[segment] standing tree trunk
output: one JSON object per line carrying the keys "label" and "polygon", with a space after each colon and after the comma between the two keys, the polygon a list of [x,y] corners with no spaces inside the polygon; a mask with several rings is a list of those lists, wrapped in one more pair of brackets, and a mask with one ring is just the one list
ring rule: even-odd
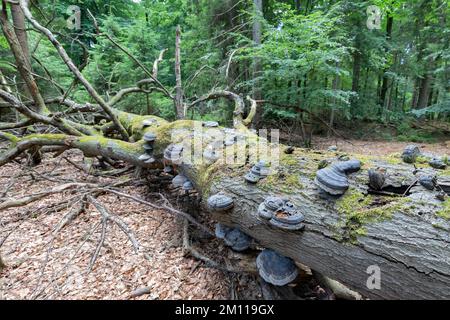
{"label": "standing tree trunk", "polygon": [[420,87],[418,92],[417,107],[419,109],[421,109],[427,107],[429,102],[431,84],[432,82],[432,77],[430,73],[426,71],[426,73],[423,79],[422,79]]}
{"label": "standing tree trunk", "polygon": [[359,84],[362,59],[360,51],[356,48],[353,53],[353,69],[352,86],[352,90],[356,96],[352,97],[351,102],[352,110],[351,114],[353,115],[355,114],[355,110],[358,104],[359,96]]}
{"label": "standing tree trunk", "polygon": [[176,33],[175,56],[175,65],[176,87],[175,106],[177,118],[180,119],[185,119],[185,110],[183,102],[183,93],[181,73],[181,30],[180,26],[177,26]]}
{"label": "standing tree trunk", "polygon": [[26,63],[26,67],[31,71],[31,57],[28,44],[28,39],[26,30],[25,17],[23,12],[18,4],[11,3],[11,12],[14,29],[16,35],[23,52],[25,59]]}
{"label": "standing tree trunk", "polygon": [[2,259],[1,254],[0,255],[0,274],[5,267],[5,265]]}
{"label": "standing tree trunk", "polygon": [[[389,66],[386,66],[383,71],[383,80],[380,94],[379,98],[380,112],[380,116],[382,113],[382,111],[385,105],[386,95],[388,88],[389,77],[386,74],[389,69]],[[389,43],[392,37],[393,21],[393,16],[389,13],[387,18],[386,33],[386,39],[387,43]],[[385,49],[386,56],[389,50],[387,45]]]}
{"label": "standing tree trunk", "polygon": [[[253,23],[253,42],[256,47],[260,47],[261,44],[262,30],[260,18],[261,20],[263,13],[262,0],[254,0],[254,5],[255,15]],[[261,59],[257,56],[255,56],[253,62],[253,100],[263,100],[261,89],[261,82],[258,78],[262,75],[262,70]],[[257,126],[261,121],[262,115],[259,111],[256,116],[254,121]]]}
{"label": "standing tree trunk", "polygon": [[[334,126],[335,115],[336,109],[336,105],[337,99],[334,97],[332,100],[332,107],[330,117],[329,125],[330,127],[328,131],[328,137],[332,136],[331,135],[332,129]],[[340,76],[338,73],[333,80],[332,89],[337,91],[340,86]],[[338,70],[339,66],[339,63],[336,63],[336,67]]]}

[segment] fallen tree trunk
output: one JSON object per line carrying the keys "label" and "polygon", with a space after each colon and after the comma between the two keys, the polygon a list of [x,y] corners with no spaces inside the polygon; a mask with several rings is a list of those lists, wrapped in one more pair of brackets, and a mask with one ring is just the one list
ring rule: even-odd
{"label": "fallen tree trunk", "polygon": [[[286,182],[281,181],[273,184],[267,189],[251,186],[242,181],[241,175],[235,178],[225,177],[215,180],[209,193],[225,192],[235,199],[235,209],[227,214],[214,214],[216,219],[230,226],[237,226],[243,231],[257,240],[264,247],[271,248],[304,264],[317,271],[341,282],[369,298],[381,299],[450,299],[450,252],[449,221],[436,216],[440,206],[426,190],[418,190],[408,197],[393,201],[389,204],[379,206],[374,203],[383,203],[382,197],[374,197],[370,200],[374,207],[359,205],[367,196],[354,189],[340,199],[322,199],[316,187],[307,175],[298,176],[301,186],[292,187],[289,193],[282,192]],[[306,228],[302,231],[289,231],[273,228],[258,217],[257,208],[268,194],[287,196],[304,213]],[[374,265],[380,268],[381,288],[371,290],[366,285],[369,277],[368,268]],[[365,178],[363,171],[354,177],[355,184],[363,182]],[[365,214],[374,214],[373,221],[363,218]]]}
{"label": "fallen tree trunk", "polygon": [[[246,182],[244,176],[254,163],[246,161],[227,165],[223,158],[206,164],[203,160],[196,164],[187,162],[174,166],[188,177],[202,196],[204,207],[208,196],[221,192],[230,196],[234,199],[234,209],[225,213],[212,212],[213,218],[227,225],[237,227],[252,237],[262,246],[273,249],[280,253],[304,264],[330,278],[337,280],[367,297],[379,299],[443,299],[450,298],[450,236],[448,200],[443,202],[435,198],[437,191],[430,191],[417,184],[416,170],[413,165],[402,163],[400,157],[391,156],[376,158],[358,155],[352,156],[364,163],[360,171],[349,176],[350,188],[342,197],[326,196],[313,182],[320,162],[338,160],[335,153],[296,149],[290,154],[283,153],[285,146],[279,145],[281,152],[278,166],[273,174],[253,185]],[[133,137],[139,141],[132,143],[101,137],[76,137],[61,135],[35,135],[14,141],[17,150],[24,142],[28,147],[34,143],[41,145],[54,144],[82,149],[89,156],[101,155],[145,166],[137,157],[144,152],[141,136],[146,132],[156,133],[157,139],[154,145],[154,157],[158,160],[152,167],[162,167],[164,149],[171,143],[186,143],[186,137],[195,138],[194,128],[201,128],[201,123],[187,120],[183,120],[170,123],[153,116],[154,124],[145,128],[139,123],[150,118],[121,113],[118,118]],[[288,231],[275,228],[259,217],[257,211],[259,205],[269,194],[287,198],[304,214],[306,228],[300,231]],[[387,168],[387,179],[383,190],[374,194],[369,193],[367,169],[380,166]],[[261,139],[252,132],[239,126],[234,132],[244,138],[244,160],[249,158],[248,152]],[[381,289],[368,289],[367,282],[370,276],[368,272],[370,266],[380,267]],[[438,170],[440,186],[448,192],[450,171]],[[206,132],[200,145],[202,151],[215,140]],[[230,153],[236,156],[236,144],[223,149],[224,154]],[[433,169],[419,163],[420,171],[434,173]],[[19,152],[5,153],[10,161]],[[189,142],[193,147],[195,139]],[[8,162],[4,157],[1,163]]]}
{"label": "fallen tree trunk", "polygon": [[[331,278],[337,280],[370,298],[397,299],[450,299],[450,248],[448,199],[445,203],[436,198],[438,191],[429,191],[417,183],[417,171],[413,165],[402,163],[400,157],[391,156],[378,159],[356,155],[364,164],[362,170],[349,176],[351,188],[341,197],[326,196],[313,182],[319,163],[324,160],[336,160],[336,154],[295,149],[292,154],[282,154],[277,172],[254,185],[247,183],[243,178],[253,163],[229,165],[219,161],[210,166],[181,165],[181,171],[191,179],[202,194],[204,207],[208,196],[218,193],[225,193],[234,199],[234,209],[224,214],[212,213],[215,219],[227,225],[237,227],[255,239],[262,245],[294,259]],[[258,216],[257,208],[269,194],[286,197],[304,213],[306,228],[302,231],[287,231],[272,227]],[[388,170],[387,179],[382,191],[369,194],[367,169],[382,166]],[[448,192],[450,177],[448,170],[436,172],[425,165],[419,165],[421,174],[437,174],[440,187]],[[371,265],[380,268],[381,289],[370,289],[367,284],[371,274]]]}

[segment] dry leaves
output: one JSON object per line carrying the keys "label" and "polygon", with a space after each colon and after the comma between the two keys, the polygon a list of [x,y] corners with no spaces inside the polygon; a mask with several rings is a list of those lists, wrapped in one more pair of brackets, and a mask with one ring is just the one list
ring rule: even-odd
{"label": "dry leaves", "polygon": [[[150,292],[135,299],[226,299],[228,295],[228,286],[226,277],[219,271],[203,267],[191,258],[183,257],[181,247],[166,245],[175,238],[181,236],[181,230],[173,215],[160,211],[152,211],[147,207],[113,195],[105,195],[98,198],[108,209],[126,222],[143,248],[139,254],[135,254],[132,246],[125,234],[114,224],[108,223],[106,239],[96,263],[89,274],[87,269],[101,234],[101,216],[92,205],[74,221],[61,230],[51,243],[53,231],[64,215],[77,204],[72,205],[59,212],[44,210],[48,205],[62,201],[74,196],[72,191],[51,195],[27,206],[5,210],[0,213],[0,243],[7,237],[0,249],[1,255],[8,267],[0,275],[0,299],[129,299],[132,292],[143,287],[148,287]],[[6,190],[13,180],[18,180],[8,191],[5,197],[18,197],[52,188],[59,183],[42,179],[40,173],[53,178],[81,181],[88,181],[93,178],[75,169],[64,160],[54,159],[47,156],[44,162],[30,172],[25,172],[19,164],[8,164],[0,169],[0,192]],[[141,196],[145,193],[145,187],[134,188],[128,187],[122,191],[132,195]],[[81,155],[75,151],[70,151],[70,159],[81,161]],[[143,256],[145,252],[151,257],[150,261]],[[95,178],[105,182],[110,178]]]}

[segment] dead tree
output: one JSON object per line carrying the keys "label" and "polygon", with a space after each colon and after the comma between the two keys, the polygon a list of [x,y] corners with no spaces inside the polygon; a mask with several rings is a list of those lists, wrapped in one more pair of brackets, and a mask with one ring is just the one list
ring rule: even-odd
{"label": "dead tree", "polygon": [[[162,92],[175,99],[149,70],[149,77],[132,87],[124,89],[107,102],[82,75],[70,59],[62,46],[49,30],[34,19],[24,0],[19,0],[20,5],[28,21],[52,43],[72,73],[91,95],[96,104],[79,103],[66,99],[45,100],[41,94],[32,74],[26,71],[25,57],[3,9],[0,18],[2,29],[14,54],[19,71],[31,92],[32,100],[23,102],[7,91],[0,89],[0,98],[27,118],[29,122],[45,125],[59,132],[54,134],[36,134],[21,136],[5,131],[0,132],[0,137],[9,142],[9,148],[0,155],[0,166],[12,161],[32,147],[57,146],[64,150],[73,148],[81,150],[85,156],[121,160],[143,168],[161,169],[166,165],[187,176],[202,197],[202,205],[206,210],[207,198],[220,192],[232,198],[235,207],[225,212],[210,212],[213,218],[226,225],[237,227],[252,237],[263,247],[270,248],[307,266],[325,276],[337,280],[367,297],[378,299],[403,298],[450,299],[450,221],[450,199],[450,171],[430,169],[427,163],[409,164],[402,162],[400,156],[371,157],[364,155],[350,155],[362,163],[361,170],[348,174],[348,190],[339,196],[332,196],[321,190],[314,182],[318,168],[339,160],[336,152],[321,152],[289,147],[272,143],[247,128],[256,112],[256,101],[249,99],[251,105],[247,117],[245,101],[239,95],[226,91],[214,91],[186,104],[187,108],[194,108],[197,104],[207,100],[224,98],[234,102],[233,130],[219,127],[213,130],[233,135],[233,140],[220,147],[220,151],[234,159],[242,155],[242,161],[228,163],[224,157],[218,157],[217,138],[208,131],[202,131],[202,140],[188,140],[192,150],[199,149],[204,161],[172,161],[164,154],[175,144],[184,144],[187,137],[195,137],[197,129],[209,124],[188,120],[169,121],[152,115],[140,116],[118,110],[113,106],[127,94],[133,92]],[[286,230],[275,227],[259,216],[258,207],[270,195],[289,199],[304,216],[304,230]],[[278,165],[270,175],[251,185],[243,178],[257,159],[252,159],[250,152],[262,142],[266,142],[270,150],[280,150]],[[102,114],[109,122],[92,126],[69,119],[70,113],[80,111]],[[370,187],[368,169],[384,167],[385,179],[379,188]],[[380,269],[381,288],[371,288],[368,284],[372,265]],[[417,182],[423,174],[438,176],[432,191]],[[148,141],[153,141],[151,157],[141,157],[145,152],[145,134]],[[52,113],[49,108],[52,103],[68,108],[66,112]],[[271,162],[273,153],[264,160]]]}

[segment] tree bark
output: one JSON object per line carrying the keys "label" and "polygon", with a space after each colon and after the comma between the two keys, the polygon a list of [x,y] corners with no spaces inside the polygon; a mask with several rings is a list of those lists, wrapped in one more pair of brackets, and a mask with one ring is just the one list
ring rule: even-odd
{"label": "tree bark", "polygon": [[2,271],[6,266],[3,261],[0,253],[0,274]]}
{"label": "tree bark", "polygon": [[[385,105],[386,95],[388,89],[388,85],[389,79],[386,73],[389,69],[389,67],[385,67],[383,71],[383,80],[380,94],[379,99],[379,104],[381,108],[380,111],[380,115]],[[387,43],[389,43],[392,37],[393,20],[393,16],[389,13],[387,18],[386,33],[386,39]],[[385,49],[385,53],[387,54],[389,49],[386,45]]]}
{"label": "tree bark", "polygon": [[31,71],[31,56],[29,50],[27,33],[26,30],[25,17],[21,9],[19,4],[11,3],[11,11],[12,19],[14,27],[14,31],[16,35],[23,52],[26,63],[27,61],[26,67]]}
{"label": "tree bark", "polygon": [[176,87],[175,106],[177,118],[180,119],[185,119],[185,110],[183,102],[183,93],[181,73],[181,30],[180,26],[177,26],[176,33],[175,56],[175,65]]}
{"label": "tree bark", "polygon": [[432,77],[430,73],[428,72],[427,72],[421,82],[421,84],[418,92],[417,107],[419,109],[425,108],[428,106],[430,94],[430,90],[432,81]]}
{"label": "tree bark", "polygon": [[[253,24],[253,41],[255,46],[257,47],[261,46],[262,28],[260,20],[263,15],[263,11],[262,0],[254,0],[255,17]],[[252,74],[253,80],[253,99],[258,100],[263,100],[261,89],[261,82],[258,78],[261,76],[262,70],[261,59],[255,55],[253,63],[253,76]],[[262,115],[261,113],[257,113],[254,122],[258,125],[261,121]]]}
{"label": "tree bark", "polygon": [[[353,66],[352,87],[352,91],[358,96],[352,97],[351,102],[352,108],[355,109],[357,105],[357,101],[359,100],[359,84],[362,59],[361,54],[358,50],[357,48],[353,53]],[[354,110],[352,110],[352,115],[354,115]]]}
{"label": "tree bark", "polygon": [[[448,287],[450,283],[450,252],[449,221],[438,217],[433,209],[434,205],[443,206],[434,199],[434,195],[421,187],[415,187],[412,194],[408,197],[409,204],[394,210],[391,217],[367,224],[365,232],[351,241],[352,235],[347,233],[353,222],[338,209],[341,200],[322,199],[310,177],[315,173],[307,170],[299,175],[289,176],[300,180],[303,187],[291,187],[287,195],[285,186],[287,177],[273,184],[265,191],[263,187],[247,185],[240,175],[235,174],[215,178],[208,194],[221,192],[233,196],[236,208],[231,212],[224,214],[215,213],[214,217],[224,224],[237,227],[256,239],[261,245],[275,250],[333,279],[337,280],[367,297],[374,299],[450,299]],[[297,205],[305,215],[306,227],[304,231],[298,232],[278,230],[269,226],[258,217],[257,206],[269,195],[283,195]],[[366,285],[369,275],[366,270],[373,265],[379,266],[381,270],[381,290],[370,290]],[[404,187],[414,181],[413,166],[402,165],[388,166],[392,172],[397,172],[398,178],[405,179]],[[351,178],[357,188],[366,188],[368,171],[364,170]],[[304,164],[314,158],[299,152],[296,158],[299,168],[305,169]],[[382,203],[387,197],[382,196],[373,198],[374,203]],[[286,172],[293,172],[292,167],[285,167]],[[355,206],[354,210],[366,210]],[[381,206],[382,211],[391,209]]]}

